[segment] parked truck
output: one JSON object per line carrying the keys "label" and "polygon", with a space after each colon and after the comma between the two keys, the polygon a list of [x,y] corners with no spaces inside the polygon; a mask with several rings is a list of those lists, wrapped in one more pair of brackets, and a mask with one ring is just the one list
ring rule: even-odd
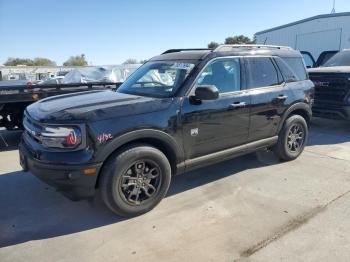
{"label": "parked truck", "polygon": [[22,129],[22,125],[23,113],[26,107],[32,103],[47,97],[71,93],[93,90],[115,89],[122,83],[93,83],[61,84],[33,85],[29,81],[26,85],[22,85],[0,86],[0,127],[7,129],[7,130]]}
{"label": "parked truck", "polygon": [[313,115],[315,116],[336,119],[350,119],[350,49],[346,49],[338,53],[328,60],[322,67],[316,68],[308,69],[309,76],[315,85],[315,97],[313,109]]}
{"label": "parked truck", "polygon": [[95,90],[116,89],[133,72],[140,66],[136,64],[134,65],[129,65],[106,67],[96,67],[78,68],[71,71],[58,81],[57,77],[55,78],[49,78],[44,81],[37,83],[33,83],[27,80],[22,80],[0,81],[0,128],[4,128],[8,130],[21,129],[22,125],[23,113],[26,107],[32,103],[44,98],[70,93]]}

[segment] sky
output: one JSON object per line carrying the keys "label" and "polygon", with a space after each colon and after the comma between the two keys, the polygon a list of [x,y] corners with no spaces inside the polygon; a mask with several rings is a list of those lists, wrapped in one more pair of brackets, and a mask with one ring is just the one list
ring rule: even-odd
{"label": "sky", "polygon": [[[256,32],[320,14],[331,13],[333,0],[247,0],[243,1],[223,0],[92,0],[0,0],[0,64],[4,63],[8,57],[32,58],[39,57],[45,57],[54,60],[60,65],[72,55],[85,54],[90,65],[97,65],[120,64],[129,58],[142,59],[148,59],[170,48],[191,48],[206,47],[209,42],[214,41],[223,43],[226,37],[241,34],[252,37]],[[350,0],[336,0],[336,12],[350,12]]]}

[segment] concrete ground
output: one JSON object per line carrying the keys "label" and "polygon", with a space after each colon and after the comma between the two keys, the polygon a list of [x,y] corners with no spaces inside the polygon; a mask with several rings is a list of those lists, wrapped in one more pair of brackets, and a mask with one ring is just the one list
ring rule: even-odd
{"label": "concrete ground", "polygon": [[[168,196],[152,211],[142,216],[128,220],[117,217],[107,210],[98,200],[93,202],[71,202],[31,175],[20,171],[16,149],[0,152],[0,261],[220,261],[350,261],[350,123],[316,119],[312,126],[308,147],[299,159],[291,162],[279,162],[268,152],[252,154],[199,170],[174,178]],[[16,141],[16,135],[5,134],[11,141]]]}

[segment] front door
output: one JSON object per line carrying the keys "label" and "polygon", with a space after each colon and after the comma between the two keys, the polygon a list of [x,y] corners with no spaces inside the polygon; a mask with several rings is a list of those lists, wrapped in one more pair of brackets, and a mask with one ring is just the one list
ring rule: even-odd
{"label": "front door", "polygon": [[[247,142],[249,130],[250,96],[247,91],[241,89],[241,63],[239,58],[222,58],[214,60],[207,65],[199,76],[194,87],[189,96],[185,98],[182,106],[181,115],[183,130],[184,146],[187,159],[191,159],[237,146]],[[219,99],[208,101],[194,101],[192,96],[197,85],[214,85],[219,91]]]}

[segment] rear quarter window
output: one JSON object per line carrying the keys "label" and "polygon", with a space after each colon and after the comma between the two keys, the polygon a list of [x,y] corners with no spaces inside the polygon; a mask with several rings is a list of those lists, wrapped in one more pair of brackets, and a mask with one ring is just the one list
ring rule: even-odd
{"label": "rear quarter window", "polygon": [[304,63],[301,57],[284,57],[281,59],[283,59],[296,75],[298,81],[300,81],[307,80],[308,78]]}
{"label": "rear quarter window", "polygon": [[298,81],[298,77],[296,74],[286,62],[282,59],[278,57],[273,58],[275,59],[276,63],[283,75],[285,81],[288,82],[293,82]]}

